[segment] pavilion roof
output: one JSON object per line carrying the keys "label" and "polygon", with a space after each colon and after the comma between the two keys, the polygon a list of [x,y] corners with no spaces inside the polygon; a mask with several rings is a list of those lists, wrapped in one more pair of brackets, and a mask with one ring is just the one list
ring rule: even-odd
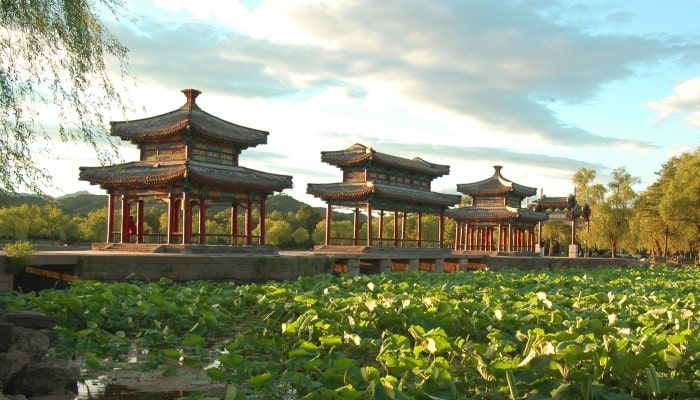
{"label": "pavilion roof", "polygon": [[461,201],[461,196],[407,188],[384,184],[377,183],[373,181],[353,183],[307,184],[307,193],[320,198],[327,202],[338,201],[364,201],[369,200],[371,196],[382,199],[410,204],[422,204],[435,206],[448,207],[457,204]]}
{"label": "pavilion roof", "polygon": [[437,177],[449,174],[450,166],[438,164],[428,162],[418,157],[409,159],[375,151],[372,147],[367,147],[361,144],[357,143],[344,150],[334,151],[325,151],[321,152],[321,160],[327,163],[341,168],[351,166],[355,166],[370,163],[396,169],[429,175],[430,176]]}
{"label": "pavilion roof", "polygon": [[535,207],[538,205],[545,209],[565,209],[569,207],[568,202],[568,197],[554,197],[542,196],[540,199],[536,200]]}
{"label": "pavilion roof", "polygon": [[501,166],[497,165],[493,167],[495,171],[491,177],[477,182],[462,184],[457,184],[457,191],[470,196],[478,196],[504,194],[508,192],[512,192],[522,198],[535,195],[537,191],[536,188],[526,186],[518,184],[507,179],[501,175]]}
{"label": "pavilion roof", "polygon": [[210,187],[226,189],[253,190],[264,192],[280,191],[292,187],[292,176],[268,173],[238,166],[223,166],[195,161],[181,161],[161,162],[157,163],[137,161],[128,163],[101,167],[80,167],[79,179],[88,181],[92,184],[97,184],[108,187],[135,187],[140,188],[165,185],[180,182],[188,179]]}
{"label": "pavilion roof", "polygon": [[167,113],[142,119],[111,122],[111,136],[118,136],[125,140],[136,141],[160,140],[179,135],[185,135],[189,132],[195,137],[200,137],[215,142],[245,148],[267,143],[268,132],[239,125],[223,120],[204,111],[196,104],[195,99],[201,92],[195,89],[185,89],[181,91],[187,96],[187,102],[180,108]]}
{"label": "pavilion roof", "polygon": [[538,212],[525,208],[517,208],[505,206],[501,207],[477,207],[470,206],[459,208],[446,210],[445,215],[459,221],[465,220],[472,221],[494,221],[514,219],[526,222],[536,222],[543,221],[548,219],[548,215],[543,212]]}

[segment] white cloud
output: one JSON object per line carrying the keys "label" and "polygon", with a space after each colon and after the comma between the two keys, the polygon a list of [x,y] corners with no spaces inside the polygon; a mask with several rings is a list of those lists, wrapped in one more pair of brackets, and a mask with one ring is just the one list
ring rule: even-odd
{"label": "white cloud", "polygon": [[[339,179],[339,170],[320,162],[320,151],[343,149],[358,141],[384,152],[410,158],[419,156],[436,163],[450,164],[453,173],[435,186],[453,189],[454,185],[490,176],[492,164],[504,164],[509,172],[508,177],[528,185],[544,185],[547,193],[569,192],[546,188],[550,183],[570,187],[570,175],[581,166],[604,170],[608,162],[618,166],[633,148],[659,152],[653,143],[622,122],[601,132],[584,123],[569,121],[555,113],[553,104],[573,107],[592,102],[614,82],[635,79],[642,69],[649,81],[655,79],[656,67],[677,67],[678,61],[691,62],[688,53],[699,46],[698,37],[628,34],[622,29],[634,19],[627,11],[635,6],[620,3],[620,15],[612,15],[604,6],[596,16],[586,7],[574,11],[561,2],[508,2],[495,0],[407,2],[289,0],[256,2],[163,0],[133,1],[140,20],[139,27],[120,25],[113,32],[130,50],[131,67],[140,82],[135,98],[149,108],[126,118],[142,118],[179,107],[185,99],[176,91],[189,86],[204,91],[197,101],[207,111],[231,122],[270,131],[269,143],[241,156],[243,165],[273,173],[294,172],[294,197],[303,196],[308,182],[327,182]],[[699,125],[700,113],[675,97],[689,99],[700,91],[697,86],[657,102],[666,116],[681,112]],[[593,34],[606,17],[627,23],[606,34]],[[641,109],[639,99],[650,97],[637,86],[624,110]],[[587,118],[622,120],[623,114],[603,113]],[[648,120],[626,112],[624,120]],[[657,169],[659,164],[646,159],[644,164]]]}
{"label": "white cloud", "polygon": [[696,127],[700,127],[700,76],[677,84],[674,88],[674,94],[657,101],[649,102],[648,105],[658,113],[657,120],[662,121],[675,114],[683,114],[686,121],[689,125]]}

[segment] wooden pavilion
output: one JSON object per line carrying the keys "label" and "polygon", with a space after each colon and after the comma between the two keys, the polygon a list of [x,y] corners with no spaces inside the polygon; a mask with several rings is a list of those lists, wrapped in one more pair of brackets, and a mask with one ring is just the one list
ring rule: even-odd
{"label": "wooden pavilion", "polygon": [[[267,143],[268,132],[233,124],[203,111],[195,102],[201,91],[185,88],[186,103],[178,109],[161,115],[137,120],[111,122],[111,134],[139,146],[140,161],[100,167],[80,167],[80,179],[99,185],[108,192],[107,243],[220,244],[265,245],[265,200],[270,194],[292,187],[292,177],[263,172],[239,166],[239,156],[244,149]],[[167,230],[165,234],[144,232],[144,204],[147,200],[165,204],[167,212]],[[230,234],[209,235],[206,230],[206,211],[212,207],[230,211]],[[256,207],[259,212],[259,234],[253,235],[253,211]],[[245,212],[244,232],[239,233],[238,216],[241,209]],[[121,219],[115,228],[116,208],[121,210]],[[199,229],[193,233],[193,220]],[[137,221],[129,223],[135,213]]]}
{"label": "wooden pavilion", "polygon": [[[327,202],[325,245],[417,247],[442,247],[444,234],[444,213],[447,207],[460,203],[460,195],[443,194],[431,191],[431,181],[438,177],[449,174],[449,166],[430,163],[420,158],[408,159],[378,152],[361,144],[356,144],[344,150],[321,152],[321,161],[340,168],[343,172],[342,182],[325,184],[308,184],[306,192]],[[334,237],[331,227],[333,206],[353,210],[354,229],[352,238]],[[422,240],[423,217],[426,213],[439,215],[438,240],[433,242]],[[407,213],[417,213],[416,237],[408,239],[406,229]],[[384,220],[386,212],[393,213],[393,235],[388,239],[384,234]],[[367,214],[367,237],[362,243],[359,235],[361,209]],[[373,217],[378,213],[378,237],[373,237]]]}
{"label": "wooden pavilion", "polygon": [[502,176],[501,172],[502,166],[496,165],[494,174],[490,177],[478,182],[457,185],[458,191],[473,198],[471,206],[447,210],[446,215],[455,220],[456,226],[454,250],[458,251],[475,252],[534,252],[536,248],[535,226],[548,218],[546,213],[536,211],[521,207],[523,199],[536,194],[536,189],[513,182]]}

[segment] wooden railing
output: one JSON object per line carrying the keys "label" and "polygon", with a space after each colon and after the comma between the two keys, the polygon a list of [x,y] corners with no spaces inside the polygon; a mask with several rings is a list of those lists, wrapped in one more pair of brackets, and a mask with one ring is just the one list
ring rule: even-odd
{"label": "wooden railing", "polygon": [[[395,247],[395,240],[392,238],[372,238],[372,246],[383,247]],[[339,246],[355,246],[353,238],[339,237],[332,237],[329,244]],[[396,241],[397,247],[408,248],[419,248],[417,239],[398,239]],[[428,240],[422,239],[420,245],[421,248],[441,248],[439,240]],[[367,238],[361,238],[357,240],[357,246],[363,246],[367,244]]]}
{"label": "wooden railing", "polygon": [[[216,234],[205,234],[204,244],[211,245],[237,245],[241,246],[248,245],[248,237],[244,235]],[[143,239],[142,243],[147,244],[168,244],[168,235],[159,233],[149,233],[143,235]],[[172,233],[170,236],[170,244],[182,244],[182,233]],[[121,232],[112,232],[110,243],[121,243]],[[197,233],[192,233],[189,244],[200,244],[200,235]],[[250,245],[260,245],[260,235],[252,235],[250,238]],[[137,243],[138,235],[134,234],[129,235],[128,243]]]}

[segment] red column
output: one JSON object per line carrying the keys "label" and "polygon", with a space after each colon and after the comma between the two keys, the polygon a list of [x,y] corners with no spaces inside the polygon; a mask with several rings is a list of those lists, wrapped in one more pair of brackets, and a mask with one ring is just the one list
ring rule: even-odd
{"label": "red column", "polygon": [[367,203],[366,209],[367,211],[367,246],[372,246],[372,207],[370,203]]}
{"label": "red column", "polygon": [[422,218],[423,214],[420,210],[418,214],[417,229],[417,247],[421,247],[422,243]]}
{"label": "red column", "polygon": [[200,196],[199,207],[199,244],[206,244],[206,200],[204,196]]}
{"label": "red column", "polygon": [[462,245],[462,250],[470,250],[469,245],[470,247],[470,236],[472,229],[472,228],[468,223],[464,223],[462,229],[462,240],[461,247]]}
{"label": "red column", "polygon": [[394,210],[393,228],[393,232],[394,246],[398,248],[398,211]]}
{"label": "red column", "polygon": [[121,234],[120,243],[128,243],[129,241],[128,227],[129,217],[130,211],[129,213],[129,208],[128,201],[125,195],[122,195],[121,200]]}
{"label": "red column", "polygon": [[260,244],[261,246],[265,244],[265,220],[266,222],[265,202],[264,198],[260,200],[260,210],[259,208],[260,215],[259,219],[260,227]]}
{"label": "red column", "polygon": [[191,200],[189,192],[183,192],[182,199],[183,215],[183,219],[182,223],[183,227],[182,231],[183,239],[182,244],[191,244],[192,224],[192,209]]}
{"label": "red column", "polygon": [[440,249],[443,245],[444,241],[444,213],[440,211],[439,218],[438,232],[439,234],[439,245]]}
{"label": "red column", "polygon": [[503,231],[502,226],[499,222],[498,229],[499,234],[498,236],[499,238],[498,242],[497,251],[502,251],[503,245]]}
{"label": "red column", "polygon": [[357,246],[358,245],[359,229],[359,208],[355,208],[354,211],[354,215],[353,236],[353,240],[352,244],[353,246]]}
{"label": "red column", "polygon": [[513,241],[514,240],[513,235],[512,224],[509,224],[508,227],[508,243],[507,250],[508,252],[512,251]]}
{"label": "red column", "polygon": [[252,243],[252,201],[248,200],[246,204],[245,225],[246,245],[251,245]]}
{"label": "red column", "polygon": [[455,237],[453,249],[456,251],[459,250],[459,245],[460,247],[462,236],[461,238],[462,227],[461,229],[461,224],[459,221],[455,221]]}
{"label": "red column", "polygon": [[522,251],[523,243],[523,233],[522,228],[518,228],[517,231],[517,237],[518,241],[517,246],[517,251]]}
{"label": "red column", "polygon": [[472,246],[473,240],[472,241],[473,230],[473,226],[467,225],[466,228],[465,249],[470,251],[472,250]]}
{"label": "red column", "polygon": [[231,244],[233,245],[237,244],[238,228],[238,204],[234,202],[231,205],[231,213],[230,226]]}
{"label": "red column", "polygon": [[331,227],[332,211],[332,207],[330,203],[328,203],[327,206],[326,214],[325,233],[325,245],[330,245],[331,243]]}
{"label": "red column", "polygon": [[167,200],[168,215],[167,219],[166,236],[166,243],[171,245],[172,241],[172,236],[177,225],[176,221],[173,219],[175,218],[174,211],[174,204],[175,202],[173,198],[172,193],[168,193]]}
{"label": "red column", "polygon": [[406,211],[403,211],[402,219],[401,236],[402,241],[404,241],[406,238],[406,234],[407,216]]}
{"label": "red column", "polygon": [[382,246],[383,244],[384,224],[384,210],[380,210],[379,221],[379,230],[378,228],[379,234],[379,245]]}
{"label": "red column", "polygon": [[137,243],[144,243],[144,200],[138,200],[137,203]]}
{"label": "red column", "polygon": [[115,202],[115,196],[112,192],[108,196],[108,202],[107,209],[108,207],[107,224],[107,237],[106,242],[108,243],[112,242],[112,236],[114,229],[114,224]]}

